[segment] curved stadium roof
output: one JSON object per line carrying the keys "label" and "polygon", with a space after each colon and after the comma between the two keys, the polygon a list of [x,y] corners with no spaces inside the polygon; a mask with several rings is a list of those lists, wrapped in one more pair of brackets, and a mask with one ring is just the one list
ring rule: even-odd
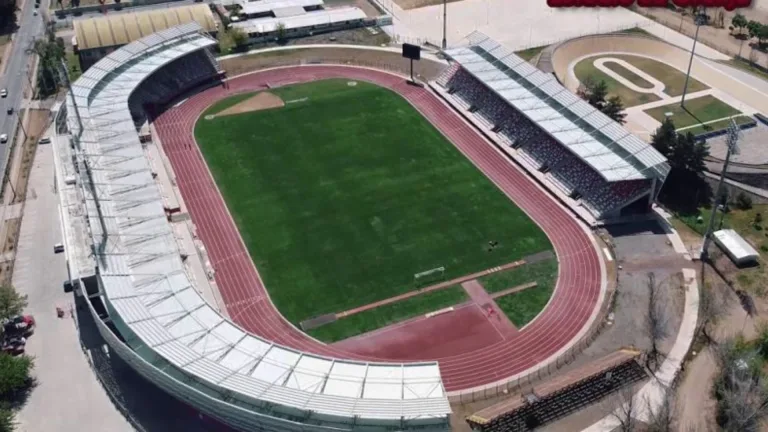
{"label": "curved stadium roof", "polygon": [[161,194],[153,178],[128,107],[128,98],[143,80],[177,58],[212,46],[216,43],[194,22],[155,33],[122,47],[101,60],[72,85],[72,92],[67,101],[67,121],[76,146],[81,177],[77,180],[84,203],[90,240],[87,244],[77,244],[68,233],[68,247],[92,248],[97,264],[97,275],[111,320],[131,350],[159,370],[178,379],[179,371],[186,385],[232,405],[254,409],[261,405],[286,407],[309,416],[388,424],[405,420],[446,419],[450,409],[442,384],[437,363],[401,364],[375,364],[320,357],[286,348],[248,333],[225,318],[201,297],[185,269],[176,240],[163,208]]}

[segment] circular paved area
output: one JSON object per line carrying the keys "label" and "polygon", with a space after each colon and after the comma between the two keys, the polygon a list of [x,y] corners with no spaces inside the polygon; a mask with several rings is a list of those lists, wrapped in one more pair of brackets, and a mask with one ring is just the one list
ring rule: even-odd
{"label": "circular paved area", "polygon": [[559,261],[559,278],[552,298],[544,311],[515,337],[473,352],[462,352],[459,348],[455,353],[431,360],[438,360],[446,391],[457,391],[492,383],[520,373],[551,357],[567,346],[590,322],[601,294],[601,260],[589,235],[573,217],[486,141],[433,93],[423,88],[407,85],[403,78],[382,71],[344,66],[303,66],[266,70],[229,79],[227,87],[210,88],[193,96],[179,106],[168,109],[156,119],[155,126],[175,174],[177,183],[200,238],[206,246],[218,286],[232,320],[247,330],[274,342],[314,354],[361,360],[380,361],[326,345],[310,338],[285,321],[269,300],[267,292],[196,144],[193,135],[194,126],[201,113],[214,102],[233,94],[264,89],[269,85],[275,86],[329,78],[344,78],[371,82],[395,91],[410,102],[487,176],[536,222],[550,238]]}

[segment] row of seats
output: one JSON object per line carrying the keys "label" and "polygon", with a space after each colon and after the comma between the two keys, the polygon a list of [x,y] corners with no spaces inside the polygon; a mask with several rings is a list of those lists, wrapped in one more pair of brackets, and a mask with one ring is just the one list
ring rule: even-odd
{"label": "row of seats", "polygon": [[219,71],[219,67],[211,53],[206,50],[201,50],[195,53],[182,57],[170,63],[144,81],[133,93],[129,99],[129,107],[137,127],[143,124],[146,120],[145,106],[152,105],[163,105],[186,90],[195,86],[217,75]]}
{"label": "row of seats", "polygon": [[454,64],[443,72],[435,82],[446,89],[458,106],[471,112],[477,121],[487,129],[496,134],[499,142],[517,149],[520,161],[532,169],[549,173],[547,177],[553,185],[567,195],[579,198],[584,206],[597,218],[623,205],[650,189],[650,184],[647,180],[633,181],[607,182],[600,174],[512,106],[458,65]]}

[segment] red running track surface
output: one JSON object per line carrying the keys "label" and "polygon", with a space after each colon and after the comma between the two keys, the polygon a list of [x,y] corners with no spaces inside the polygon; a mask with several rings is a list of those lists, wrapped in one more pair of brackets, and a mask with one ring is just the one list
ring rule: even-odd
{"label": "red running track surface", "polygon": [[559,261],[559,276],[555,292],[546,309],[516,337],[503,340],[483,349],[457,349],[429,360],[438,360],[446,391],[455,391],[491,383],[522,372],[543,361],[567,345],[587,323],[597,303],[601,287],[601,274],[599,258],[590,238],[570,214],[494,148],[455,112],[428,89],[408,85],[402,77],[370,69],[340,66],[300,66],[262,71],[230,79],[227,88],[215,87],[194,95],[181,105],[168,109],[156,119],[155,125],[176,176],[177,183],[200,238],[206,246],[220,292],[231,318],[245,329],[264,338],[301,351],[340,358],[376,361],[381,360],[323,344],[308,337],[282,318],[269,299],[268,294],[198,148],[193,135],[194,126],[201,113],[214,102],[233,94],[267,88],[267,84],[274,86],[330,78],[341,78],[371,82],[395,91],[411,103],[487,176],[540,226],[552,242]]}

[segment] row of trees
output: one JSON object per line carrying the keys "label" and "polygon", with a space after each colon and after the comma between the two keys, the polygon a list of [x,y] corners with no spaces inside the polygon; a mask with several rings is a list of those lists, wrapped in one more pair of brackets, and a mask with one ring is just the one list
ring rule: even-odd
{"label": "row of trees", "polygon": [[733,16],[729,29],[732,35],[740,38],[749,39],[757,39],[759,48],[763,48],[768,42],[768,25],[759,22],[755,20],[749,20],[743,15],[738,13]]}
{"label": "row of trees", "polygon": [[[2,352],[0,356],[0,432],[12,432],[15,427],[15,411],[23,402],[34,383],[31,373],[34,363],[33,358],[26,355],[15,356]],[[18,315],[22,314],[27,305],[27,297],[21,295],[10,285],[0,286],[0,322]]]}
{"label": "row of trees", "polygon": [[36,54],[39,59],[37,82],[37,91],[38,97],[42,99],[55,94],[63,83],[61,75],[61,66],[66,54],[64,41],[63,38],[55,36],[55,31],[52,25],[48,25],[44,37],[35,40],[29,50],[29,52]]}

